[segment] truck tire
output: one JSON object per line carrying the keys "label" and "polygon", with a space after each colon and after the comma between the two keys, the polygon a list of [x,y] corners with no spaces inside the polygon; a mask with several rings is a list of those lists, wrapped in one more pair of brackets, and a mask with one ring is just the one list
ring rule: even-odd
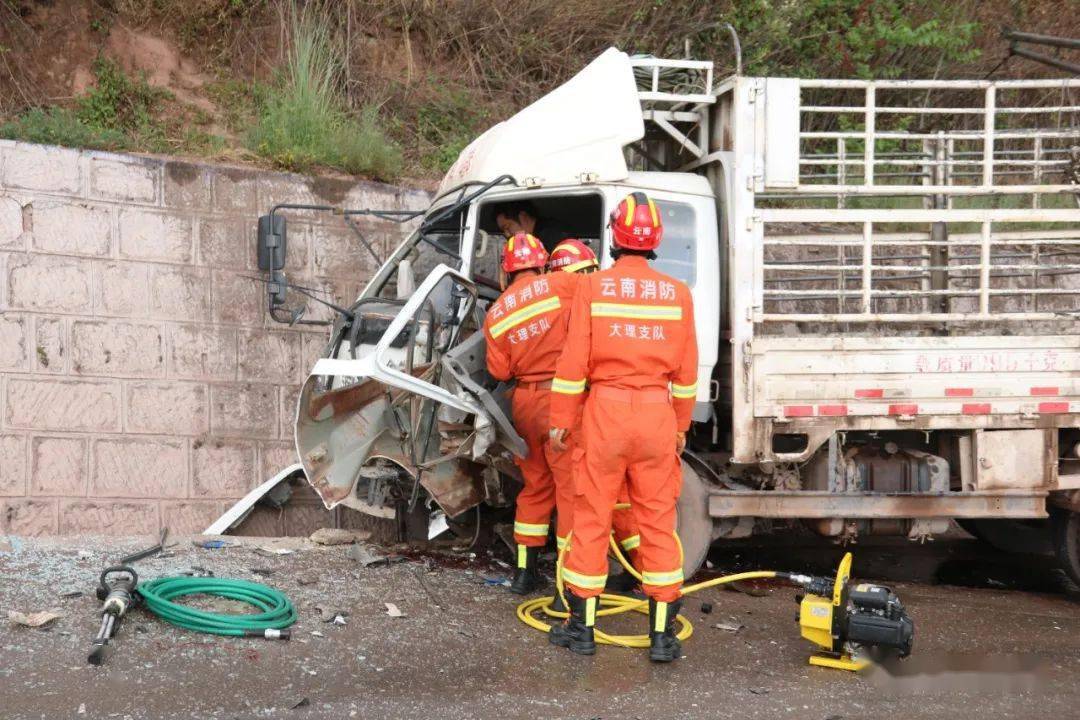
{"label": "truck tire", "polygon": [[712,521],[708,514],[708,494],[706,484],[697,472],[686,462],[682,460],[682,489],[677,505],[677,531],[683,547],[683,568],[684,578],[688,581],[704,564],[712,539]]}
{"label": "truck tire", "polygon": [[1054,549],[1061,567],[1074,583],[1080,586],[1080,513],[1073,512],[1059,508],[1052,508],[1050,512],[1051,533]]}
{"label": "truck tire", "polygon": [[1027,521],[1007,519],[981,519],[961,518],[956,521],[967,532],[983,542],[1000,551],[1008,553],[1041,554],[1049,554],[1054,551],[1047,521]]}

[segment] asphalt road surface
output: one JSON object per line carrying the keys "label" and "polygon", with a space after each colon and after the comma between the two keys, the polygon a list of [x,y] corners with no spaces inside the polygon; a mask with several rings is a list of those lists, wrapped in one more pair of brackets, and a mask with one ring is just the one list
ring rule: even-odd
{"label": "asphalt road surface", "polygon": [[[808,666],[809,644],[798,636],[794,589],[774,584],[736,591],[711,589],[687,601],[685,612],[696,627],[683,659],[667,667],[650,664],[644,651],[605,647],[589,659],[549,645],[544,635],[521,624],[513,613],[518,600],[498,584],[509,571],[487,554],[410,555],[401,562],[364,567],[344,546],[318,547],[304,541],[252,540],[216,550],[196,548],[184,538],[163,556],[137,563],[146,579],[197,568],[276,585],[293,599],[301,616],[291,642],[225,638],[182,631],[138,609],[127,617],[103,667],[90,667],[85,659],[97,626],[96,575],[109,559],[147,544],[145,539],[0,540],[0,604],[4,611],[58,610],[63,616],[42,630],[6,624],[0,627],[0,715],[4,718],[422,718],[426,720],[542,718],[807,718],[815,720],[861,718],[1071,718],[1080,716],[1080,608],[1075,591],[1045,557],[1002,555],[971,539],[953,539],[920,545],[901,540],[867,540],[855,546],[855,577],[892,583],[916,621],[915,653],[895,671],[858,675]],[[765,568],[828,573],[843,551],[822,542],[800,539],[722,546],[711,553],[712,572]],[[644,632],[643,617],[618,619],[615,631]],[[252,547],[273,542],[294,552],[266,557]],[[319,616],[341,614],[346,624],[324,623]],[[387,603],[395,603],[405,617],[389,617]],[[701,600],[713,604],[710,614],[702,611]]]}

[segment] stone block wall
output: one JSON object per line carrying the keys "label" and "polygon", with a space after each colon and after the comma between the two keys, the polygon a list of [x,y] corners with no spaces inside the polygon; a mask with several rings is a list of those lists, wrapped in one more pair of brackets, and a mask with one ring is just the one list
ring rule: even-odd
{"label": "stone block wall", "polygon": [[[168,525],[176,533],[198,532],[247,491],[294,460],[292,417],[297,390],[326,341],[326,327],[289,327],[271,321],[266,311],[266,291],[256,264],[255,219],[277,201],[309,202],[352,207],[423,208],[430,199],[425,192],[336,178],[314,178],[237,168],[0,141],[0,534],[142,534]],[[322,289],[337,304],[350,304],[376,268],[373,260],[341,218],[323,212],[290,215],[286,275],[299,284]],[[412,227],[376,220],[354,222],[383,258]],[[309,301],[307,319],[328,319],[327,311]],[[297,514],[314,518],[319,512],[310,506]]]}

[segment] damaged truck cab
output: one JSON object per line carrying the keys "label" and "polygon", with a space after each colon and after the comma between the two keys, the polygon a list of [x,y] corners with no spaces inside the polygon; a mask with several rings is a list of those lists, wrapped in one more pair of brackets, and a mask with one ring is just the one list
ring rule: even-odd
{"label": "damaged truck cab", "polygon": [[432,511],[464,526],[485,507],[510,507],[515,489],[513,455],[526,452],[509,419],[504,390],[484,372],[483,313],[496,296],[501,235],[494,219],[501,204],[526,199],[541,217],[593,247],[605,268],[611,264],[608,214],[624,195],[643,190],[659,205],[666,231],[655,267],[686,282],[694,296],[700,363],[694,428],[684,460],[679,519],[687,576],[700,566],[712,541],[799,525],[846,543],[867,532],[923,539],[944,531],[953,517],[986,539],[1034,533],[1055,545],[1073,579],[1080,579],[1080,414],[1078,314],[1080,221],[1074,177],[1080,177],[1079,129],[1059,117],[1077,109],[1046,100],[1049,88],[1075,92],[1080,81],[839,81],[733,77],[714,86],[711,62],[628,56],[611,48],[561,87],[480,136],[460,154],[412,235],[394,252],[332,330],[329,345],[302,388],[296,418],[296,447],[308,479],[329,508],[339,504],[400,522],[403,530],[426,529]]}

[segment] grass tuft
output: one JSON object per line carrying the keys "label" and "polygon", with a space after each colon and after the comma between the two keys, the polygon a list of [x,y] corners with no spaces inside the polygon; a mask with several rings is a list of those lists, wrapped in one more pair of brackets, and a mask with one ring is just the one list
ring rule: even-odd
{"label": "grass tuft", "polygon": [[294,6],[291,18],[292,41],[287,62],[278,80],[267,92],[257,121],[247,137],[249,148],[283,168],[303,172],[317,166],[335,167],[353,174],[366,174],[388,181],[401,173],[401,152],[382,130],[374,111],[369,109],[357,116],[347,113],[341,94],[341,54],[326,18],[309,11],[298,11]]}

